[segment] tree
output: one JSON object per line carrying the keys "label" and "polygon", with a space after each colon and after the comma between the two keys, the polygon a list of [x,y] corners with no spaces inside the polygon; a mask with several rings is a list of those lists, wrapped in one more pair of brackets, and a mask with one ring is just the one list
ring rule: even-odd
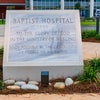
{"label": "tree", "polygon": [[80,10],[81,9],[81,5],[78,1],[75,5],[75,9],[79,9]]}

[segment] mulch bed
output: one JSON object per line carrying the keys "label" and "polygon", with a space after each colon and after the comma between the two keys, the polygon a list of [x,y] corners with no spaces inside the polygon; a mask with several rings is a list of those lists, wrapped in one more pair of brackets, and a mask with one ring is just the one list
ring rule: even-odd
{"label": "mulch bed", "polygon": [[[7,94],[5,95],[12,94],[19,94],[34,93],[42,93],[57,94],[66,94],[81,93],[100,93],[100,84],[98,84],[91,82],[93,83],[87,82],[83,82],[75,85],[71,85],[64,88],[66,89],[55,89],[53,86],[53,84],[52,85],[47,87],[43,87],[39,86],[39,90],[38,91],[30,90],[15,90],[17,91],[13,90],[7,90],[9,89],[0,90],[0,94]],[[56,79],[56,80],[53,80],[53,83],[55,83],[56,81],[57,80],[60,81],[64,79]]]}
{"label": "mulch bed", "polygon": [[87,39],[82,39],[83,42],[89,42],[100,43],[100,40],[98,40],[94,38],[85,38]]}

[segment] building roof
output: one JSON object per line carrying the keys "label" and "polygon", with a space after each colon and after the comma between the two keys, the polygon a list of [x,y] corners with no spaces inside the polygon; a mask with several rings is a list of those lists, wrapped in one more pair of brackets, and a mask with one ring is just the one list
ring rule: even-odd
{"label": "building roof", "polygon": [[0,0],[0,3],[25,3],[25,0]]}
{"label": "building roof", "polygon": [[0,0],[0,5],[25,5],[25,0]]}

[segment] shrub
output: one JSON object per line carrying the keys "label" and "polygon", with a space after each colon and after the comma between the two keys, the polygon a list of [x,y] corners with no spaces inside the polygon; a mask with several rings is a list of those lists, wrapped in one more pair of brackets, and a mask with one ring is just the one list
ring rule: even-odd
{"label": "shrub", "polygon": [[96,36],[96,31],[94,30],[84,30],[86,31],[82,31],[82,39],[94,37]]}
{"label": "shrub", "polygon": [[91,81],[96,82],[97,82],[97,72],[100,72],[100,58],[98,59],[93,59],[89,61],[88,62],[84,67],[84,71],[83,74],[78,77],[78,80],[82,81],[86,81],[93,82]]}
{"label": "shrub", "polygon": [[90,60],[89,60],[87,64],[88,65],[92,66],[94,69],[95,70],[100,71],[100,58],[96,59],[97,58]]}
{"label": "shrub", "polygon": [[3,47],[1,48],[0,49],[0,56],[3,56],[3,51],[4,51]]}
{"label": "shrub", "polygon": [[97,72],[97,71],[93,69],[94,68],[90,66],[86,66],[85,65],[83,74],[78,77],[78,81],[79,80],[83,82],[86,81],[93,82],[91,81],[97,82],[96,76]]}
{"label": "shrub", "polygon": [[95,38],[98,40],[100,40],[100,33],[98,34],[96,34]]}
{"label": "shrub", "polygon": [[77,2],[75,5],[75,9],[81,10],[79,9],[81,9],[81,5],[80,2]]}
{"label": "shrub", "polygon": [[4,82],[0,80],[0,89],[1,91],[4,87]]}

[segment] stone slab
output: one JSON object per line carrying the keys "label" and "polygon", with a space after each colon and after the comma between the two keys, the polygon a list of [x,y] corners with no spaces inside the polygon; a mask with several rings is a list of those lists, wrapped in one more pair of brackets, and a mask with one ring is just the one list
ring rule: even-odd
{"label": "stone slab", "polygon": [[[56,10],[50,11],[26,11],[24,10],[20,11],[16,11],[12,10],[14,11],[7,11],[6,22],[5,38],[4,53],[4,59],[3,66],[4,70],[3,75],[4,73],[4,79],[13,77],[14,79],[23,78],[29,78],[34,79],[36,76],[36,80],[40,79],[40,75],[41,71],[49,71],[50,73],[50,78],[55,78],[65,76],[70,76],[78,74],[81,72],[83,64],[82,51],[81,32],[80,27],[80,23],[79,12],[76,10],[68,10],[60,11]],[[19,71],[21,73],[18,75]]]}
{"label": "stone slab", "polygon": [[58,66],[52,67],[54,66],[47,66],[49,67],[45,66],[37,66],[39,67],[33,66],[25,66],[23,70],[23,67],[4,67],[3,70],[4,71],[3,74],[3,78],[6,79],[10,79],[23,80],[21,79],[25,80],[29,79],[31,80],[40,81],[41,79],[41,71],[49,71],[49,79],[59,78],[63,78],[68,76],[71,77],[77,75],[82,72],[82,66]]}

